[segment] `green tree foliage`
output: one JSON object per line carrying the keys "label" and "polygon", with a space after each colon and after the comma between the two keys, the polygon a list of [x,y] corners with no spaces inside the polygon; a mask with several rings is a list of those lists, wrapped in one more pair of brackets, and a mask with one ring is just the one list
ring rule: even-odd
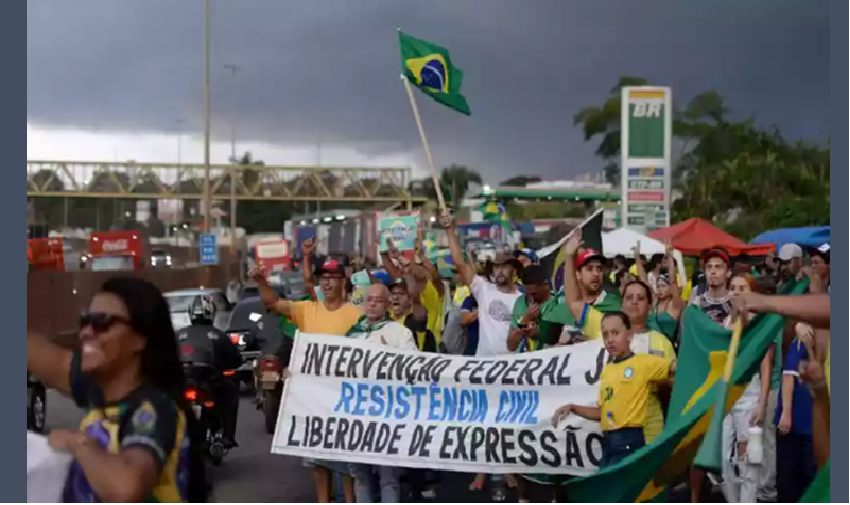
{"label": "green tree foliage", "polygon": [[[237,225],[245,229],[247,234],[267,232],[282,232],[284,222],[290,219],[293,213],[293,205],[289,202],[255,201],[238,201],[237,206]],[[247,189],[252,190],[261,182],[262,172],[256,169],[243,168],[242,175],[242,180]],[[238,163],[243,167],[261,167],[265,165],[263,161],[254,159],[251,153],[245,153]]]}
{"label": "green tree foliage", "polygon": [[[728,119],[729,110],[722,96],[714,90],[695,96],[685,108],[674,113],[674,135],[681,146],[673,173],[674,187],[681,196],[673,205],[674,221],[697,217],[709,220],[744,239],[749,239],[763,231],[771,229],[829,224],[830,194],[830,151],[828,142],[824,145],[787,141],[776,127],[762,128],[752,119],[733,121]],[[575,115],[576,124],[582,125],[587,140],[603,138],[596,153],[608,163],[605,169],[606,177],[612,183],[619,183],[619,173],[621,105],[620,93],[623,86],[644,85],[649,81],[625,76],[613,90],[603,107],[588,107]]]}
{"label": "green tree foliage", "polygon": [[[466,197],[472,184],[483,184],[483,181],[479,173],[465,166],[455,165],[443,169],[440,175],[440,185],[447,204],[458,210]],[[410,189],[414,197],[426,197],[432,200],[436,201],[437,197],[433,180],[431,177],[411,183]]]}
{"label": "green tree foliage", "polygon": [[523,175],[519,176],[516,176],[504,181],[499,185],[502,187],[519,187],[523,188],[531,184],[542,182],[541,178],[537,176],[528,176]]}

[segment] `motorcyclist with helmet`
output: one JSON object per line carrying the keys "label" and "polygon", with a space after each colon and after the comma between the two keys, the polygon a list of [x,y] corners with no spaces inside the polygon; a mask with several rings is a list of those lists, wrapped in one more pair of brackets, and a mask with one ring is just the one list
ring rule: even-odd
{"label": "motorcyclist with helmet", "polygon": [[223,375],[227,371],[235,370],[242,366],[242,357],[239,350],[224,332],[214,327],[215,313],[215,306],[210,298],[198,295],[189,307],[189,318],[192,325],[177,332],[182,362],[187,363],[209,365],[213,367],[213,374],[209,384],[211,394],[214,396],[222,424],[225,445],[228,449],[239,447],[235,439],[239,402],[239,386],[236,381]]}

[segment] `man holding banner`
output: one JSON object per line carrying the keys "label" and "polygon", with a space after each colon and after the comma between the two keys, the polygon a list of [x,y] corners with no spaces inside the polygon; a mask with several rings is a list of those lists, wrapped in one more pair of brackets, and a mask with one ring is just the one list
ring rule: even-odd
{"label": "man holding banner", "polygon": [[[389,290],[385,286],[376,284],[370,287],[365,295],[364,308],[365,315],[349,331],[346,336],[355,340],[368,341],[376,344],[403,350],[418,350],[411,330],[387,317],[390,300]],[[391,466],[375,466],[364,464],[350,464],[351,473],[355,481],[355,490],[358,503],[372,503],[374,492],[372,485],[373,472],[377,473],[380,479],[381,503],[400,503],[399,469]]]}
{"label": "man holding banner", "polygon": [[[443,208],[441,224],[445,227],[453,260],[464,284],[470,287],[472,295],[478,302],[481,311],[479,315],[479,342],[476,357],[492,357],[511,353],[508,347],[508,339],[514,306],[521,295],[515,283],[516,276],[522,269],[521,263],[512,255],[501,253],[497,256],[493,269],[493,284],[484,278],[475,274],[474,268],[466,262],[457,234],[451,213]],[[483,489],[486,478],[484,474],[478,474],[470,488],[478,492]],[[504,501],[504,490],[500,485],[494,496],[495,501]],[[511,476],[508,483],[516,485],[514,480]],[[495,479],[501,484],[501,479]]]}
{"label": "man holding banner", "polygon": [[[295,302],[281,299],[268,283],[266,274],[261,267],[249,272],[249,276],[257,282],[263,302],[268,308],[281,315],[291,318],[300,331],[343,336],[360,320],[362,313],[360,309],[346,302],[345,288],[346,274],[344,266],[338,260],[328,259],[315,271],[324,300],[320,302],[316,301]],[[313,467],[314,482],[317,495],[317,501],[321,503],[330,503],[332,490],[331,471],[337,469],[333,463],[307,460],[304,463]],[[353,480],[346,475],[343,486],[347,497],[353,499]]]}

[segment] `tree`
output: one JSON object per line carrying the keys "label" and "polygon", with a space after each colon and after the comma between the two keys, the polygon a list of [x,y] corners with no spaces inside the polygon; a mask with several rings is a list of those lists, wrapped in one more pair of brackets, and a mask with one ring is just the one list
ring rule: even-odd
{"label": "tree", "polygon": [[[442,170],[440,177],[440,186],[446,200],[446,204],[456,209],[460,208],[472,184],[477,184],[482,185],[483,181],[479,173],[464,166],[452,165]],[[409,190],[414,197],[425,197],[436,202],[437,198],[433,178],[428,178],[411,182]]]}
{"label": "tree", "polygon": [[[246,230],[247,235],[263,232],[282,232],[284,223],[291,218],[293,211],[293,204],[289,202],[267,201],[238,201],[237,206],[237,224]],[[241,179],[246,188],[252,192],[261,180],[261,171],[246,167],[261,167],[265,165],[263,161],[254,159],[252,153],[245,153],[239,161],[239,165],[243,167]],[[262,187],[258,190],[262,193]]]}
{"label": "tree", "polygon": [[[825,146],[803,142],[789,143],[777,128],[760,128],[753,118],[735,122],[727,119],[729,110],[722,96],[714,90],[699,94],[690,101],[683,111],[674,113],[674,135],[682,145],[677,165],[673,171],[674,186],[683,196],[673,204],[673,220],[698,217],[710,220],[739,237],[748,239],[767,229],[828,224],[830,199],[829,162],[829,142]],[[647,84],[645,80],[623,77],[604,106],[587,108],[576,114],[576,122],[583,125],[587,141],[600,135],[603,139],[596,153],[609,163],[604,172],[609,182],[619,178],[620,132],[620,91],[622,86]]]}
{"label": "tree", "polygon": [[524,175],[520,176],[516,176],[504,181],[499,185],[502,187],[520,187],[524,188],[531,184],[542,182],[541,178],[537,176],[527,176]]}
{"label": "tree", "polygon": [[471,170],[467,166],[451,165],[450,167],[443,169],[440,178],[440,183],[447,201],[454,209],[460,208],[469,190],[471,184],[483,184],[483,180],[478,172]]}
{"label": "tree", "polygon": [[578,112],[574,117],[574,124],[582,126],[586,142],[601,136],[602,140],[596,151],[597,155],[609,163],[605,170],[606,180],[613,184],[619,184],[619,169],[612,168],[612,166],[619,167],[619,157],[621,150],[621,130],[622,88],[630,86],[644,86],[649,84],[648,80],[638,77],[624,76],[610,92],[607,100],[602,106],[587,107]]}

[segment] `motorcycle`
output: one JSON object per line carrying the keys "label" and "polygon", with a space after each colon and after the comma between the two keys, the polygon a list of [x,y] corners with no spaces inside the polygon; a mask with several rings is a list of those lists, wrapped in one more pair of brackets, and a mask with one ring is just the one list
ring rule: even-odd
{"label": "motorcycle", "polygon": [[283,371],[280,359],[275,356],[265,356],[258,360],[257,367],[258,397],[257,408],[263,412],[265,428],[268,435],[273,435],[276,430],[284,383],[283,382]]}
{"label": "motorcycle", "polygon": [[44,434],[46,430],[47,397],[45,387],[32,376],[28,372],[27,389],[27,430],[40,434]]}
{"label": "motorcycle", "polygon": [[[217,373],[213,367],[205,364],[183,363],[187,378],[187,387],[185,393],[185,399],[189,402],[205,436],[205,452],[212,465],[218,467],[223,463],[223,459],[229,454],[229,448],[225,445],[223,425],[217,406],[209,385],[215,374]],[[224,372],[225,378],[231,378],[236,372]]]}

